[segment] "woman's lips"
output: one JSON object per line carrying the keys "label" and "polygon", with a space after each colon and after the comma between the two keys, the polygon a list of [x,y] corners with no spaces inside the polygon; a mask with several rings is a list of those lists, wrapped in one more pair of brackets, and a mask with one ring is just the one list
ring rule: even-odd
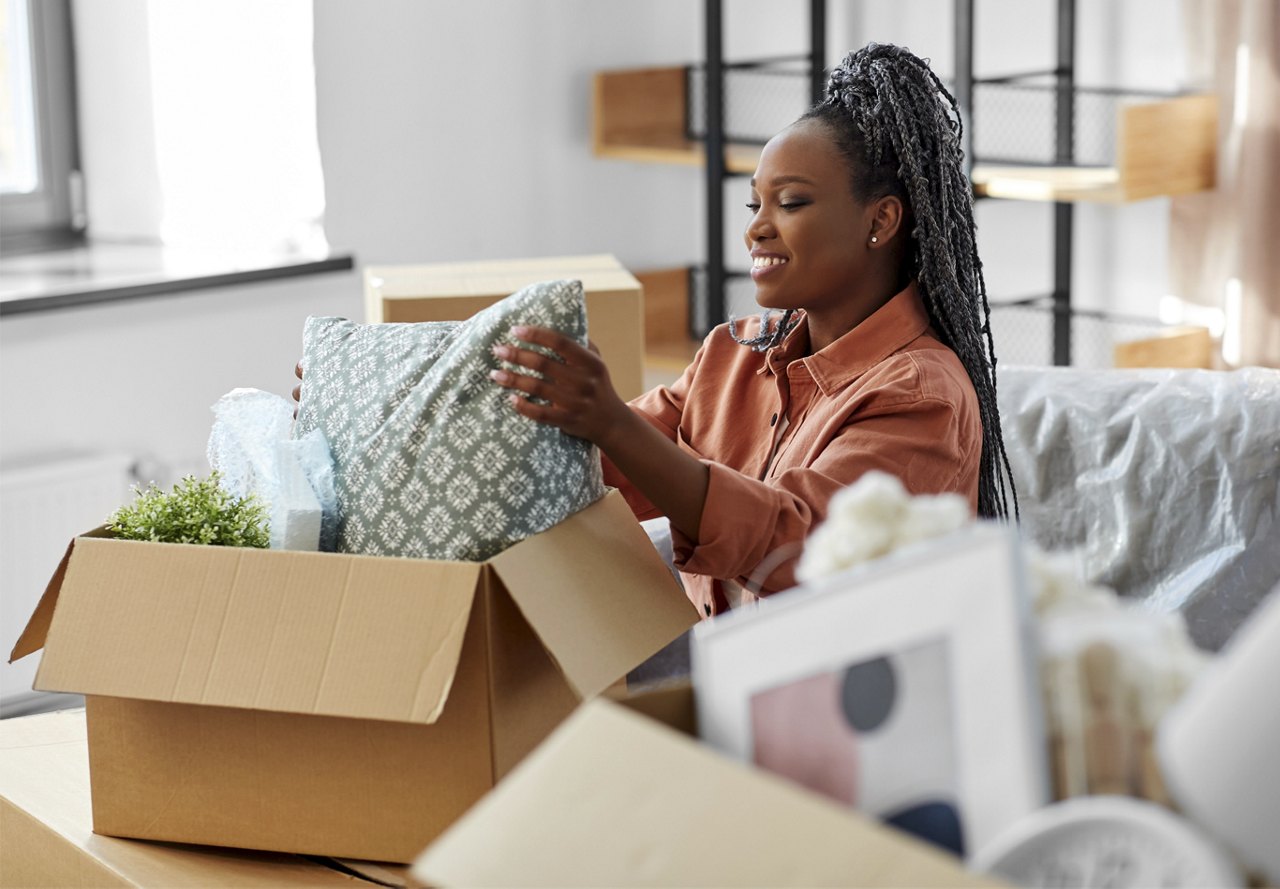
{"label": "woman's lips", "polygon": [[758,281],[770,275],[775,275],[789,264],[789,258],[777,256],[755,256],[753,260],[753,265],[751,271],[752,280]]}

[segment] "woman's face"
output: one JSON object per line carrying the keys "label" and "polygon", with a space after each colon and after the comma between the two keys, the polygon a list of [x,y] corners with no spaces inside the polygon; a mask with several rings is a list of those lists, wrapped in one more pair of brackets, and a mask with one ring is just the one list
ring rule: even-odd
{"label": "woman's face", "polygon": [[804,309],[815,315],[835,309],[853,300],[869,263],[867,247],[871,223],[868,207],[853,197],[848,166],[821,124],[804,120],[779,133],[764,146],[751,187],[749,208],[752,214],[744,234],[753,262],[751,275],[757,287],[756,298],[760,306],[777,309]]}

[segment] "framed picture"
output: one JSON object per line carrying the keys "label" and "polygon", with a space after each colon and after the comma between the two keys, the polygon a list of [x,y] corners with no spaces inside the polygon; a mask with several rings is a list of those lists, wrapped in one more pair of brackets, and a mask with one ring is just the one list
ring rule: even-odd
{"label": "framed picture", "polygon": [[691,667],[702,738],[728,755],[779,774],[825,796],[915,834],[964,857],[981,848],[1009,824],[1049,802],[1038,676],[1021,552],[1015,530],[992,524],[982,524],[762,600],[758,605],[695,626]]}

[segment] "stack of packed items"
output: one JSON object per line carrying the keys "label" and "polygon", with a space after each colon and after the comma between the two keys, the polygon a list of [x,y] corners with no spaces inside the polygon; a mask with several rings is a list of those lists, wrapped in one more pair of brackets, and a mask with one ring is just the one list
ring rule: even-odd
{"label": "stack of packed items", "polygon": [[294,441],[321,430],[333,455],[335,553],[122,541],[101,530],[74,539],[13,654],[14,658],[45,648],[36,687],[86,694],[95,831],[116,836],[406,862],[486,792],[582,700],[598,694],[691,625],[697,617],[619,495],[601,488],[598,453],[582,442],[519,417],[487,375],[499,365],[491,349],[516,324],[550,326],[586,342],[583,289],[574,281],[532,285],[461,323],[362,325],[335,319],[309,319],[304,346],[305,379]]}

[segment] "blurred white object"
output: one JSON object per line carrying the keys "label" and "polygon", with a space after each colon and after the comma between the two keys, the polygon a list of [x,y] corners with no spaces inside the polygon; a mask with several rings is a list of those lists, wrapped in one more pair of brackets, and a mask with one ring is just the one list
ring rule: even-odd
{"label": "blurred white object", "polygon": [[1258,871],[1273,884],[1280,880],[1280,708],[1275,687],[1280,676],[1280,587],[1277,588],[1157,728],[1157,755],[1171,795],[1182,811],[1236,852],[1247,868]]}
{"label": "blurred white object", "polygon": [[956,531],[972,521],[968,501],[958,494],[910,496],[898,478],[884,472],[873,470],[867,472],[853,484],[837,492],[831,499],[826,520],[807,537],[796,572],[797,579],[804,583],[839,572],[858,564],[889,554],[900,547]]}
{"label": "blurred white object", "polygon": [[1169,887],[1217,887],[1223,889],[1245,885],[1240,871],[1218,847],[1183,818],[1155,804],[1120,796],[1102,796],[1067,800],[1034,812],[1008,829],[976,854],[969,864],[975,870],[992,873],[1022,887]]}

